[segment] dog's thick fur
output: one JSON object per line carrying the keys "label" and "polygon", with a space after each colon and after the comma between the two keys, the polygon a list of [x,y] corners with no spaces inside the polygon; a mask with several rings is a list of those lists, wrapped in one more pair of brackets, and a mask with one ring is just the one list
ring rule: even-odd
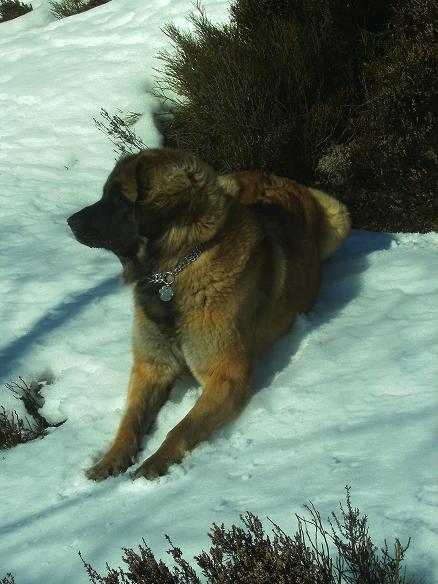
{"label": "dog's thick fur", "polygon": [[[116,253],[123,265],[125,283],[134,282],[135,314],[133,337],[133,363],[126,408],[113,444],[107,453],[87,473],[89,478],[101,480],[124,471],[134,462],[144,433],[149,430],[173,383],[183,371],[189,370],[204,388],[202,394],[186,417],[170,431],[160,448],[137,469],[134,476],[152,478],[165,473],[199,442],[208,438],[212,432],[236,416],[248,400],[251,375],[256,354],[290,329],[297,314],[310,310],[318,292],[321,261],[335,252],[350,230],[349,214],[343,205],[325,193],[304,187],[291,180],[256,172],[244,172],[220,176],[210,167],[186,152],[156,148],[120,159],[107,180],[101,200],[70,217],[68,223],[79,241],[93,247],[103,247]],[[147,285],[143,280],[147,275],[171,269],[196,246],[207,242],[204,253],[176,276],[173,286],[175,294],[170,302],[161,302],[158,292],[159,285]]]}

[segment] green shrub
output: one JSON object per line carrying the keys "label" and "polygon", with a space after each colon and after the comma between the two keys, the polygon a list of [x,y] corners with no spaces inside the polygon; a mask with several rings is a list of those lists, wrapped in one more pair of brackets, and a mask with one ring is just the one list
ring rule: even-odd
{"label": "green shrub", "polygon": [[24,3],[19,0],[0,0],[0,23],[16,18],[25,14],[33,10],[32,5]]}
{"label": "green shrub", "polygon": [[362,225],[372,228],[407,231],[414,230],[425,231],[438,229],[438,117],[437,112],[438,82],[438,3],[434,0],[405,0],[399,7],[388,32],[380,42],[376,57],[364,66],[365,95],[364,104],[359,108],[352,141],[345,146],[350,166],[350,179],[344,187],[361,194],[357,201],[349,199]]}
{"label": "green shrub", "polygon": [[230,7],[230,21],[223,25],[212,24],[200,6],[188,16],[195,30],[187,32],[170,23],[164,29],[174,47],[159,54],[163,64],[155,92],[167,107],[158,120],[166,145],[190,150],[205,159],[220,171],[248,169],[261,169],[295,178],[304,182],[317,183],[342,197],[352,210],[354,226],[388,230],[424,230],[438,228],[438,217],[436,184],[438,179],[437,120],[434,103],[437,92],[437,39],[438,5],[432,0],[397,0],[393,3],[370,0],[235,0]]}
{"label": "green shrub", "polygon": [[[170,23],[165,29],[174,46],[174,50],[159,55],[164,64],[157,94],[168,98],[170,116],[164,117],[161,126],[167,144],[195,152],[220,170],[262,169],[290,175],[302,180],[311,178],[315,164],[324,148],[346,123],[352,98],[347,81],[351,59],[341,43],[332,40],[342,38],[328,7],[329,0],[308,2],[308,10],[291,11],[289,2],[247,2],[242,7],[238,2],[231,7],[232,23],[221,26],[212,24],[201,9],[189,17],[195,28],[194,33],[183,31]],[[260,15],[257,20],[253,11]]]}
{"label": "green shrub", "polygon": [[[272,523],[272,535],[265,533],[260,518],[250,513],[240,517],[244,527],[234,525],[228,530],[222,525],[214,524],[209,536],[212,547],[194,558],[207,584],[322,584],[406,584],[415,582],[407,579],[400,568],[408,545],[404,549],[397,538],[394,545],[394,556],[390,555],[386,546],[379,553],[369,536],[366,516],[361,517],[359,510],[352,507],[348,488],[345,508],[341,504],[339,517],[333,512],[326,527],[322,522],[320,514],[312,504],[306,507],[309,514],[308,519],[297,516],[298,530],[292,538],[277,525]],[[107,575],[101,575],[81,557],[90,580],[94,584],[127,584],[133,582],[140,584],[202,584],[194,569],[183,557],[181,550],[173,545],[170,539],[166,536],[171,547],[169,553],[175,563],[171,569],[162,561],[157,561],[151,550],[144,541],[137,552],[131,549],[124,549],[123,561],[127,568],[114,569],[107,566]],[[336,557],[332,556],[331,548],[336,552]]]}
{"label": "green shrub", "polygon": [[49,0],[52,14],[57,18],[60,19],[84,12],[96,7],[105,4],[111,0]]}

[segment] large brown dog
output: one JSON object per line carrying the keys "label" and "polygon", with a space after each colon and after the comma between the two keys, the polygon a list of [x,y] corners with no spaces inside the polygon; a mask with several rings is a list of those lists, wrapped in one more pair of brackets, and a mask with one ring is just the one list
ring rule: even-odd
{"label": "large brown dog", "polygon": [[88,477],[97,480],[121,473],[133,464],[143,435],[150,428],[174,381],[184,371],[189,370],[203,387],[202,395],[184,419],[170,431],[160,448],[135,471],[134,478],[144,476],[150,479],[166,473],[172,464],[179,463],[188,451],[238,414],[248,400],[251,375],[257,353],[289,330],[297,314],[310,310],[319,290],[321,260],[333,253],[348,235],[350,224],[348,213],[342,204],[322,192],[303,187],[291,180],[261,173],[248,172],[219,176],[211,167],[186,152],[156,148],[125,157],[118,162],[106,182],[101,200],[70,217],[68,222],[78,241],[92,247],[103,247],[116,253],[124,267],[124,280],[135,284],[135,315],[133,337],[133,363],[126,408],[113,444],[105,456],[87,472]]}

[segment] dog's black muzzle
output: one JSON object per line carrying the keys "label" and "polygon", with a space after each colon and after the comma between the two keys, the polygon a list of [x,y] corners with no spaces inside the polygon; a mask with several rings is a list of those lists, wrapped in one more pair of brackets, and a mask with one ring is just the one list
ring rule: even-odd
{"label": "dog's black muzzle", "polygon": [[103,248],[113,252],[119,256],[131,256],[136,254],[138,250],[138,237],[136,224],[129,214],[127,210],[111,201],[100,200],[92,205],[84,208],[67,219],[67,222],[77,240],[81,243],[94,248]]}
{"label": "dog's black muzzle", "polygon": [[109,243],[109,238],[104,234],[103,229],[104,225],[102,204],[99,202],[87,207],[76,213],[67,219],[67,222],[74,235],[79,242],[91,247],[107,247],[106,244]]}

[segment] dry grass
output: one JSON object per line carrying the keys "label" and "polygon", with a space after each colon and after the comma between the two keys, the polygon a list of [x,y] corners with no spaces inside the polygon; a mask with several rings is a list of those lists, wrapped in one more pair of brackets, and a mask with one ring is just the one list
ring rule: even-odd
{"label": "dry grass", "polygon": [[10,411],[6,411],[4,407],[0,407],[0,449],[8,449],[16,446],[45,436],[49,427],[59,427],[63,422],[56,424],[50,424],[43,415],[39,411],[42,406],[44,401],[40,392],[45,383],[36,381],[29,384],[19,377],[19,381],[6,384],[6,388],[13,393],[14,397],[22,402],[27,414],[26,418],[21,418],[15,410]]}
{"label": "dry grass", "polygon": [[180,549],[167,537],[170,547],[168,552],[173,560],[173,566],[169,567],[161,560],[157,561],[145,541],[139,547],[137,552],[132,549],[124,549],[123,561],[126,567],[115,569],[107,566],[107,575],[101,575],[81,557],[90,580],[94,584],[127,584],[133,582],[140,584],[201,584],[200,572],[203,581],[212,584],[414,584],[414,580],[407,579],[401,567],[408,547],[395,540],[393,556],[386,546],[380,551],[369,538],[367,520],[351,503],[348,487],[346,501],[338,514],[334,513],[325,525],[320,514],[312,504],[307,506],[308,517],[297,517],[298,529],[294,536],[289,536],[277,525],[271,522],[271,534],[266,533],[259,518],[251,513],[241,516],[242,526],[232,525],[229,530],[222,525],[214,524],[210,533],[211,548],[195,557],[196,568],[185,560]]}

